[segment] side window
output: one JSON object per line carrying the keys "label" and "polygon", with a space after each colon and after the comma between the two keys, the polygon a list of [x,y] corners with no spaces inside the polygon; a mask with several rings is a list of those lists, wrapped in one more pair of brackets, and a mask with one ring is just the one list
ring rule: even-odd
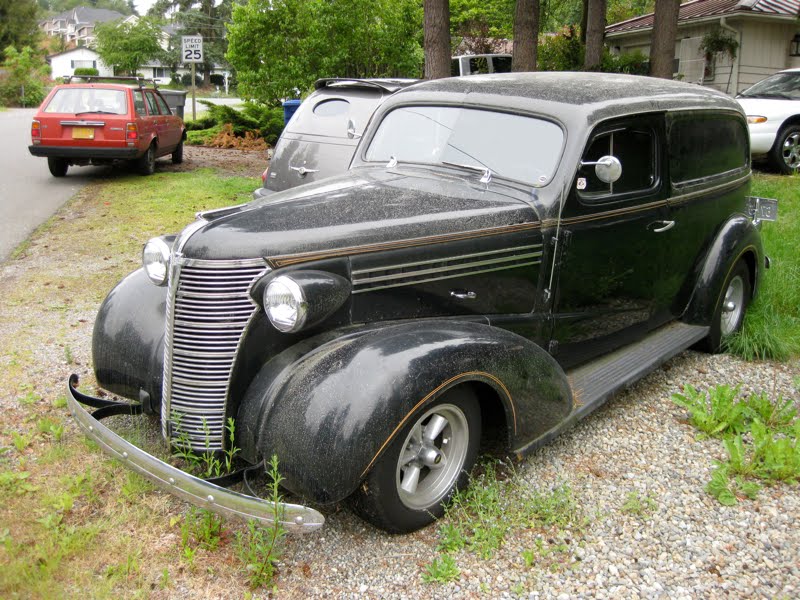
{"label": "side window", "polygon": [[451,76],[455,77],[460,76],[460,60],[459,58],[455,58],[451,60]]}
{"label": "side window", "polygon": [[146,91],[145,94],[146,102],[147,100],[148,111],[150,115],[158,115],[159,113],[155,99],[151,92]]}
{"label": "side window", "polygon": [[592,140],[582,158],[582,162],[595,162],[606,155],[618,158],[622,166],[622,174],[616,182],[606,184],[597,177],[594,165],[583,166],[579,168],[576,186],[583,201],[600,200],[634,192],[645,192],[653,188],[658,180],[656,142],[656,133],[650,127],[632,125],[599,132]]}
{"label": "side window", "polygon": [[488,61],[486,57],[478,56],[480,57],[474,57],[469,59],[470,70],[469,75],[479,74],[488,74],[489,70]]}
{"label": "side window", "polygon": [[142,116],[146,116],[147,112],[146,111],[144,98],[142,92],[136,89],[133,93],[135,110],[137,115]]}
{"label": "side window", "polygon": [[748,132],[741,118],[733,115],[700,113],[676,116],[671,124],[669,136],[670,154],[670,174],[673,183],[681,183],[721,174],[744,168],[749,164]]}
{"label": "side window", "polygon": [[511,68],[512,58],[503,56],[496,56],[492,58],[493,64],[493,73],[511,73]]}
{"label": "side window", "polygon": [[162,115],[168,115],[172,114],[172,113],[168,105],[162,96],[158,94],[154,94]]}

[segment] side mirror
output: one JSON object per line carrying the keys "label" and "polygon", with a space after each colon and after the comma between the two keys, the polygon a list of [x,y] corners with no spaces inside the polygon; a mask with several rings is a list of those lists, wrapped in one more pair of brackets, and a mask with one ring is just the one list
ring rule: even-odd
{"label": "side mirror", "polygon": [[347,134],[348,138],[353,139],[358,139],[362,137],[362,134],[356,132],[356,127],[354,122],[352,119],[348,119],[347,128]]}
{"label": "side mirror", "polygon": [[614,183],[621,177],[622,171],[622,166],[620,160],[614,156],[608,155],[600,158],[599,160],[592,162],[581,161],[580,166],[582,167],[595,165],[595,173],[598,179],[605,183]]}

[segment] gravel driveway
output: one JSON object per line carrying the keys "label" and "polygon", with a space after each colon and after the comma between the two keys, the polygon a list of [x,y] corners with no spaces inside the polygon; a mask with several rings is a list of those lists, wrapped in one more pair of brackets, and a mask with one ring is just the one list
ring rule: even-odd
{"label": "gravel driveway", "polygon": [[[764,391],[798,400],[800,364],[747,363],[726,355],[714,357],[690,351],[683,353],[550,444],[516,465],[508,503],[528,502],[530,495],[558,488],[571,490],[579,525],[545,527],[514,523],[502,546],[488,559],[466,549],[453,554],[460,576],[452,583],[423,583],[422,574],[439,552],[440,530],[435,525],[408,536],[389,536],[360,521],[346,506],[331,511],[321,533],[288,538],[275,583],[276,597],[377,598],[800,598],[800,489],[796,486],[765,487],[755,501],[745,500],[733,507],[724,507],[704,491],[716,459],[723,459],[724,450],[719,440],[701,438],[669,396],[688,383],[703,389],[718,384],[742,384],[743,393]],[[37,366],[25,375],[44,397],[60,395],[69,368],[90,380],[90,336],[96,305],[82,301],[53,311],[51,298],[40,298],[26,306],[6,302],[10,291],[59,256],[50,254],[45,238],[33,241],[25,257],[0,266],[0,369],[13,367],[15,358],[26,352],[35,356]],[[173,576],[175,584],[165,591],[152,585],[146,595],[163,598],[240,597],[248,590],[233,558],[205,558],[208,568]],[[14,391],[0,391],[0,432],[25,414],[13,401]],[[185,504],[167,499],[168,508],[157,508],[159,518],[185,511]],[[165,529],[161,542],[176,545],[176,533]],[[641,508],[625,507],[632,497],[641,501]],[[64,362],[65,346],[73,353],[69,367]],[[257,168],[261,158],[249,157],[249,169]],[[88,265],[87,276],[103,265]],[[77,438],[76,427],[69,425],[68,434]]]}

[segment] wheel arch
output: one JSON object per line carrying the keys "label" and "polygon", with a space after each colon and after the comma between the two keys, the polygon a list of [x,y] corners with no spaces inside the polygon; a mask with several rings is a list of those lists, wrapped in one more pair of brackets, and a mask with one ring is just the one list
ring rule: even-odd
{"label": "wheel arch", "polygon": [[236,418],[237,443],[248,461],[277,454],[287,488],[320,503],[338,502],[352,493],[407,423],[432,402],[456,386],[468,385],[475,391],[479,401],[482,423],[501,434],[497,440],[507,449],[520,447],[549,431],[569,415],[574,402],[564,372],[544,350],[516,334],[481,323],[443,320],[412,322],[352,333],[326,342],[308,351],[294,354],[292,348],[266,363],[244,396]]}

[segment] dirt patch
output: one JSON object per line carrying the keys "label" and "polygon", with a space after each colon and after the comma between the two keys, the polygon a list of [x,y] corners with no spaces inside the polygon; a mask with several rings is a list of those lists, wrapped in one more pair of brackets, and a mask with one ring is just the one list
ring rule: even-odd
{"label": "dirt patch", "polygon": [[215,168],[223,174],[245,176],[260,177],[269,162],[264,151],[217,148],[197,146],[184,146],[184,161],[180,164],[173,164],[168,157],[160,159],[156,162],[156,172],[177,172],[188,171],[201,168]]}

